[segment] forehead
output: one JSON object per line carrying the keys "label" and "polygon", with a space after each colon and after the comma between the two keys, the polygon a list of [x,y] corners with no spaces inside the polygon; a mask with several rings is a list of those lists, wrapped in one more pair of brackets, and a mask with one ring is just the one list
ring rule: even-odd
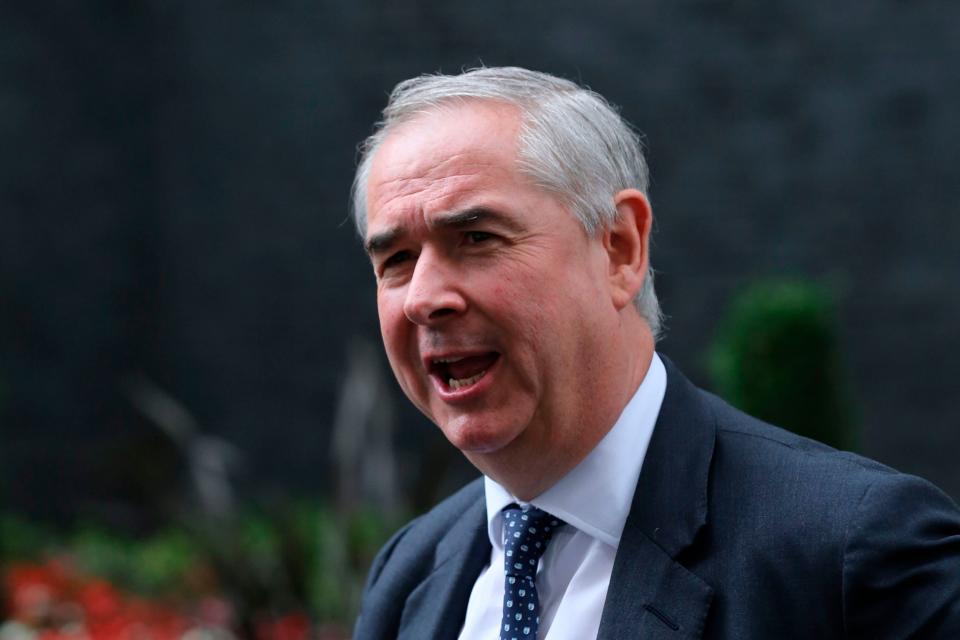
{"label": "forehead", "polygon": [[367,186],[368,232],[385,218],[410,213],[426,216],[432,211],[459,205],[458,201],[484,191],[494,193],[520,182],[516,164],[520,121],[519,109],[515,106],[492,102],[471,101],[449,105],[443,105],[400,125],[387,136],[374,154]]}

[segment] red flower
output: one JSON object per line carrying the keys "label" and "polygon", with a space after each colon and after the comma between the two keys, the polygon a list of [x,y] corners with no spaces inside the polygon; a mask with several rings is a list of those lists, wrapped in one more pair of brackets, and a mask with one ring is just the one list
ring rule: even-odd
{"label": "red flower", "polygon": [[4,578],[4,584],[8,599],[6,605],[9,617],[30,624],[35,624],[49,617],[54,604],[68,592],[69,578],[66,568],[62,563],[51,561],[45,565],[25,564],[14,564],[7,569]]}
{"label": "red flower", "polygon": [[256,640],[310,640],[310,622],[308,617],[299,613],[287,615],[274,620],[266,620],[259,623],[256,629]]}
{"label": "red flower", "polygon": [[92,579],[80,588],[76,598],[77,601],[92,621],[103,620],[115,616],[120,612],[122,605],[122,598],[119,592],[107,581],[100,579]]}

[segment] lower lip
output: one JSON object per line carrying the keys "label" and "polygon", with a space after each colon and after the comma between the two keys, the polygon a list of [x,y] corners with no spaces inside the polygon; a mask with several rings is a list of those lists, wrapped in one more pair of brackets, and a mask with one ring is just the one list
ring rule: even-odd
{"label": "lower lip", "polygon": [[477,381],[471,385],[454,390],[444,381],[434,374],[430,376],[432,382],[438,394],[443,401],[450,404],[455,404],[472,401],[484,393],[493,383],[493,377],[497,371],[503,357],[502,353],[487,370],[486,368],[484,375]]}

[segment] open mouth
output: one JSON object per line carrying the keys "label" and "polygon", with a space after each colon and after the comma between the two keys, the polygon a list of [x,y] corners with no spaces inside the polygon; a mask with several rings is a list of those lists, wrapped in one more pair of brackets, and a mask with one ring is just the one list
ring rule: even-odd
{"label": "open mouth", "polygon": [[500,355],[497,351],[465,356],[454,356],[434,359],[430,361],[429,370],[430,375],[436,377],[448,390],[457,391],[476,384],[498,360]]}

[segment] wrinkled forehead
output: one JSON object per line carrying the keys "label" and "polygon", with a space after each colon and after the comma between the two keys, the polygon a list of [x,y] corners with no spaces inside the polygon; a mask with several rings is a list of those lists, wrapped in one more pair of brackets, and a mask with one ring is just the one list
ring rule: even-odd
{"label": "wrinkled forehead", "polygon": [[441,105],[394,126],[375,151],[372,159],[366,190],[368,216],[373,216],[388,201],[414,193],[420,193],[427,197],[437,197],[452,190],[470,189],[472,183],[502,179],[517,175],[517,153],[520,119],[518,107],[499,103],[471,101]]}

